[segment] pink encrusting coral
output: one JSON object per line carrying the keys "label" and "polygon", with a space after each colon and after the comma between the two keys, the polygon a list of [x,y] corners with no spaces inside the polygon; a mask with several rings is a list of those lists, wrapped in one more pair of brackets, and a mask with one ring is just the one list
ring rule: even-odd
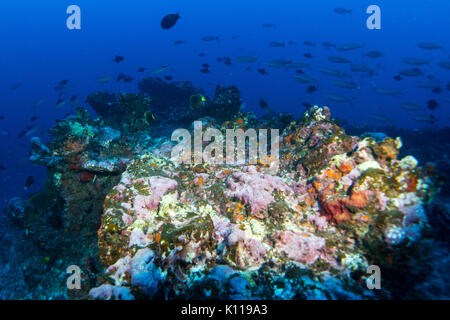
{"label": "pink encrusting coral", "polygon": [[134,296],[131,294],[131,290],[127,287],[115,286],[109,284],[105,284],[98,287],[94,288],[90,290],[89,294],[92,298],[96,299],[111,300],[111,299],[118,300],[134,300]]}
{"label": "pink encrusting coral", "polygon": [[172,179],[158,176],[143,178],[136,180],[136,183],[145,185],[150,194],[151,195],[142,195],[140,194],[135,197],[133,203],[133,207],[137,218],[147,220],[149,217],[150,212],[157,209],[161,200],[163,196],[167,191],[175,189],[178,185],[176,181]]}
{"label": "pink encrusting coral", "polygon": [[157,208],[162,197],[167,191],[175,189],[177,186],[177,182],[174,180],[169,178],[157,176],[154,176],[143,179],[149,186],[149,190],[151,193],[151,197],[147,200],[149,201],[146,205],[147,209],[151,210],[155,210]]}
{"label": "pink encrusting coral", "polygon": [[293,189],[286,184],[280,177],[261,173],[258,172],[255,166],[250,166],[243,169],[242,172],[235,172],[228,178],[227,182],[228,190],[225,191],[224,195],[230,198],[235,197],[250,205],[252,214],[259,216],[267,212],[269,204],[275,201],[273,194],[274,191],[278,191],[290,195],[294,193]]}
{"label": "pink encrusting coral", "polygon": [[299,234],[294,232],[288,231],[283,232],[278,232],[273,235],[272,238],[275,242],[275,249],[285,253],[289,258],[300,263],[310,264],[315,262],[319,257],[321,253],[321,249],[325,248],[325,239],[309,234]]}
{"label": "pink encrusting coral", "polygon": [[327,220],[326,217],[318,215],[319,214],[314,214],[309,216],[308,217],[308,222],[314,223],[320,231],[325,230],[328,226]]}
{"label": "pink encrusting coral", "polygon": [[135,245],[139,247],[145,247],[152,242],[149,240],[144,232],[138,228],[134,228],[136,229],[133,229],[130,235],[130,238],[129,247],[131,247]]}

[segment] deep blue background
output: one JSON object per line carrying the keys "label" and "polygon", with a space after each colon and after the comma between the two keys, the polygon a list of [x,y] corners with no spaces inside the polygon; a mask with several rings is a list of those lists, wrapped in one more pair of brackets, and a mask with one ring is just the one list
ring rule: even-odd
{"label": "deep blue background", "polygon": [[[261,98],[266,99],[275,111],[285,111],[300,115],[303,111],[302,102],[331,106],[332,115],[354,124],[386,125],[370,119],[369,114],[389,117],[394,125],[412,129],[430,125],[411,120],[412,113],[399,109],[398,102],[411,101],[424,106],[416,115],[427,116],[433,113],[439,119],[435,126],[449,125],[449,90],[438,94],[414,86],[420,78],[410,78],[398,83],[392,78],[400,69],[411,68],[399,59],[409,56],[433,60],[421,70],[446,84],[450,78],[450,71],[436,66],[439,60],[449,60],[450,28],[450,1],[392,0],[375,1],[347,0],[296,1],[292,0],[263,1],[237,0],[218,1],[204,0],[137,0],[117,1],[95,0],[60,1],[2,0],[0,6],[0,114],[7,118],[0,121],[0,147],[2,151],[0,161],[8,170],[0,171],[0,205],[8,197],[36,191],[45,175],[44,170],[28,163],[29,138],[18,139],[17,135],[28,123],[31,116],[38,115],[36,135],[48,138],[47,131],[56,121],[75,109],[69,104],[57,110],[54,106],[58,95],[53,89],[60,80],[69,79],[69,85],[74,87],[68,96],[77,94],[83,102],[88,93],[98,90],[137,92],[137,80],[150,75],[149,71],[165,64],[171,68],[161,76],[171,74],[175,80],[189,80],[212,96],[216,84],[239,86],[247,109],[261,115],[257,102]],[[331,55],[343,56],[357,63],[366,63],[374,68],[377,63],[383,67],[371,78],[355,74],[354,79],[361,87],[361,91],[336,88],[333,84],[334,79],[318,73],[316,68],[329,66],[349,71],[348,65],[333,64],[326,59]],[[311,67],[305,69],[305,73],[319,79],[318,91],[312,94],[305,93],[306,85],[293,81],[294,70],[270,69],[263,64],[277,57],[311,63]],[[66,8],[72,4],[80,5],[82,12],[82,31],[69,31],[66,27]],[[366,26],[366,8],[372,4],[380,5],[382,12],[382,30],[368,30]],[[249,64],[235,62],[230,68],[216,61],[216,57],[253,55],[259,58],[250,71],[244,71]],[[325,41],[340,43],[360,42],[366,44],[364,49],[343,53],[320,45]],[[94,80],[103,76],[115,76],[120,72],[139,78],[130,84],[111,82],[104,85]],[[183,17],[172,30],[163,30],[159,26],[164,14],[177,12]],[[404,91],[403,97],[381,96],[373,93],[373,85]],[[326,95],[335,93],[354,99],[353,106],[327,100]],[[417,47],[416,42],[432,41],[445,46],[442,50],[428,51]],[[298,41],[298,46],[275,48],[267,46],[270,41],[290,41]],[[24,180],[31,174],[36,175],[37,183],[27,191],[23,190]],[[434,111],[426,110],[425,103],[429,98],[440,101],[440,107]],[[385,57],[373,59],[361,56],[370,50],[381,50]],[[334,7],[352,8],[352,15],[340,15],[333,12]],[[210,63],[212,72],[206,75],[199,72],[201,63]],[[221,41],[203,42],[201,37],[216,34]],[[125,60],[118,65],[111,61],[115,55],[126,56]],[[173,46],[173,40],[188,40],[186,45]],[[256,69],[265,67],[269,74],[264,76],[257,73]],[[276,29],[263,28],[262,23],[275,23]],[[303,46],[303,40],[318,43],[315,47]],[[23,83],[22,87],[13,91],[9,88],[16,83]],[[141,66],[149,69],[143,74],[139,74],[135,71]],[[315,58],[307,59],[302,56],[309,51]],[[206,53],[205,57],[198,57],[199,52]],[[39,100],[41,105],[34,107]]]}

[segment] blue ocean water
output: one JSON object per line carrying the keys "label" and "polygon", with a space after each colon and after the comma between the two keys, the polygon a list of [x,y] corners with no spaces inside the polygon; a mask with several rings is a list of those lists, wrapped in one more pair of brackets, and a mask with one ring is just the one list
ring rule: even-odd
{"label": "blue ocean water", "polygon": [[[354,127],[367,125],[374,130],[383,126],[419,131],[425,128],[444,128],[450,125],[450,70],[439,66],[438,62],[450,60],[450,2],[446,0],[427,2],[417,0],[397,1],[324,0],[320,1],[266,0],[191,1],[173,0],[92,1],[88,0],[62,1],[3,0],[0,6],[1,49],[0,54],[0,115],[4,117],[0,122],[0,163],[5,169],[0,171],[1,207],[11,197],[29,195],[41,189],[46,175],[45,169],[28,162],[31,136],[40,136],[43,141],[49,140],[48,129],[55,125],[55,121],[75,111],[77,106],[83,106],[95,113],[84,100],[93,91],[138,92],[137,81],[152,75],[151,71],[165,65],[168,69],[157,76],[171,75],[175,81],[189,81],[212,96],[217,85],[234,85],[239,88],[246,110],[261,116],[265,112],[257,105],[260,99],[266,100],[274,112],[289,112],[298,117],[305,111],[304,103],[330,107],[332,116]],[[286,59],[310,64],[302,72],[318,80],[311,85],[294,81],[295,69],[271,68],[266,64],[273,59]],[[81,30],[70,30],[66,27],[67,7],[73,3],[81,8]],[[374,4],[381,8],[381,30],[368,30],[366,8]],[[57,109],[58,93],[54,89],[61,80],[68,80],[69,91],[61,97],[66,100],[75,95],[80,103],[74,106],[69,103]],[[373,74],[350,71],[349,64],[336,64],[327,59],[331,56],[341,56],[356,64],[363,64],[373,69]],[[161,18],[170,13],[179,13],[181,18],[173,28],[164,31],[160,26]],[[320,73],[320,68],[332,68],[347,71],[352,77],[341,79]],[[333,47],[324,47],[324,41],[337,45],[355,43],[363,44],[363,48],[342,52]],[[423,74],[416,77],[402,76],[401,82],[393,78],[402,70],[418,67]],[[417,81],[440,80],[439,92],[417,86]],[[359,89],[338,88],[333,84],[339,80],[353,80]],[[401,61],[406,57],[420,58],[428,63],[413,67]],[[373,90],[378,87],[403,92],[399,96],[380,95]],[[407,111],[398,107],[401,102],[412,102],[421,107],[416,111]],[[429,50],[418,47],[419,42],[431,42],[441,45],[441,49]],[[129,83],[113,81],[120,72],[129,75],[135,79]],[[257,60],[251,63],[233,61],[238,56],[255,56]],[[33,133],[21,138],[17,135],[31,124],[36,128]],[[351,103],[333,101],[328,95],[338,95],[350,99]],[[232,58],[232,66],[227,66],[215,59],[224,56]],[[36,182],[28,188],[23,189],[27,176],[34,176]],[[365,55],[372,50],[381,51],[382,57],[372,58]],[[351,14],[337,14],[333,8],[351,9]],[[439,106],[432,110],[426,106],[428,100],[435,100]],[[210,64],[210,73],[200,73],[201,64]],[[285,42],[285,47],[271,47],[269,42]],[[112,60],[117,55],[125,57],[124,61],[115,64]],[[96,80],[102,77],[113,77],[112,81],[100,83]],[[202,41],[204,36],[217,36],[220,40]],[[306,91],[309,85],[317,87],[311,94]],[[173,45],[175,40],[186,40],[185,44]],[[257,70],[262,68],[268,72],[262,75]],[[145,67],[144,73],[136,72],[140,67]],[[305,40],[315,45],[304,45]],[[265,28],[263,24],[275,24]]]}

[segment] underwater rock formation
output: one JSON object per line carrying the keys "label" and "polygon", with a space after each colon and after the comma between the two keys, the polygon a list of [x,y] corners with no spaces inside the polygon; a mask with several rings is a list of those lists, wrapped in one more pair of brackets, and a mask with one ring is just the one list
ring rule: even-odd
{"label": "underwater rock formation", "polygon": [[[102,210],[102,203],[107,193],[120,179],[120,174],[125,170],[127,162],[134,155],[130,145],[123,139],[120,131],[107,126],[100,119],[92,120],[86,109],[78,108],[76,114],[58,122],[51,130],[52,138],[47,144],[43,144],[39,138],[35,137],[31,139],[32,154],[29,159],[34,163],[47,166],[48,175],[43,190],[30,196],[24,206],[22,222],[26,233],[27,240],[36,245],[39,251],[36,255],[44,255],[48,265],[61,267],[60,273],[65,272],[65,267],[72,264],[79,265],[84,271],[83,275],[85,290],[96,284],[96,278],[102,268],[98,259],[97,246],[97,231]],[[12,214],[18,210],[11,210]],[[71,294],[78,294],[75,290]]]}
{"label": "underwater rock formation", "polygon": [[152,100],[147,94],[137,94],[123,93],[119,92],[117,95],[106,92],[96,92],[91,94],[87,97],[87,101],[97,113],[104,120],[106,124],[125,133],[130,134],[140,131],[149,129],[153,122],[151,107]]}
{"label": "underwater rock formation", "polygon": [[242,103],[239,90],[235,86],[225,87],[217,86],[213,100],[205,98],[205,103],[203,107],[198,109],[192,109],[190,105],[190,98],[194,95],[199,94],[204,97],[203,89],[195,88],[190,81],[178,82],[168,82],[158,78],[151,78],[146,78],[139,82],[139,88],[142,93],[147,94],[152,97],[151,109],[157,120],[154,126],[156,136],[168,135],[174,130],[180,127],[189,127],[194,120],[204,117],[212,117],[219,123],[232,119],[240,110]]}
{"label": "underwater rock formation", "polygon": [[[365,286],[367,266],[374,264],[394,273],[399,266],[398,257],[411,256],[428,225],[424,207],[438,190],[434,177],[420,167],[412,155],[397,159],[402,140],[388,138],[378,141],[370,137],[362,138],[348,136],[330,117],[329,108],[314,107],[307,111],[301,119],[288,125],[283,131],[280,149],[280,167],[277,173],[267,173],[264,169],[264,160],[255,165],[239,165],[176,164],[159,152],[142,152],[129,162],[118,183],[106,196],[99,231],[99,255],[105,266],[108,279],[103,285],[90,291],[91,298],[139,298],[304,299],[337,298],[348,299],[374,298],[376,294]],[[236,118],[234,123],[244,128],[251,118]],[[386,281],[382,295],[389,295],[389,280]]]}

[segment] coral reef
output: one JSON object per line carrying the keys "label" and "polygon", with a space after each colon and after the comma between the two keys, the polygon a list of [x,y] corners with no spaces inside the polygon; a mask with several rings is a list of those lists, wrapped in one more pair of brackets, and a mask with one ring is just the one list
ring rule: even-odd
{"label": "coral reef", "polygon": [[[351,136],[333,119],[327,107],[312,107],[294,122],[291,115],[281,114],[260,119],[242,110],[240,94],[236,87],[218,87],[212,100],[188,82],[166,82],[157,78],[147,78],[139,83],[140,94],[95,92],[87,100],[99,117],[93,119],[86,109],[78,108],[76,114],[59,121],[51,130],[52,139],[44,144],[38,136],[31,139],[31,162],[46,166],[48,174],[43,190],[26,199],[12,198],[6,209],[7,223],[25,238],[30,258],[17,257],[17,263],[7,263],[5,271],[24,266],[16,278],[19,289],[27,297],[41,299],[48,290],[51,298],[130,299],[381,299],[420,296],[421,289],[431,296],[433,288],[444,293],[447,287],[436,283],[440,269],[434,268],[427,278],[424,269],[431,268],[427,260],[432,245],[445,252],[445,244],[432,241],[432,231],[448,243],[448,205],[432,201],[442,185],[438,168],[403,153],[403,141],[374,131]],[[202,125],[202,135],[210,128],[226,136],[226,130],[279,129],[280,141],[270,135],[267,142],[272,150],[254,163],[178,163],[171,155],[176,142],[169,140],[174,129],[185,128],[195,137],[194,120]],[[68,290],[61,284],[50,284],[52,278],[64,279],[67,266],[76,264],[83,270],[81,290]],[[366,285],[369,265],[378,265],[383,273],[383,290],[369,290]],[[198,108],[190,108],[190,97],[197,94],[203,98]],[[22,245],[9,236],[1,236],[15,249]],[[249,139],[235,152],[250,151]],[[203,149],[209,147],[207,140],[201,142]],[[279,147],[279,156],[273,149]]]}
{"label": "coral reef", "polygon": [[[427,219],[423,208],[436,191],[435,182],[411,155],[398,160],[402,140],[388,138],[378,141],[369,137],[362,139],[346,135],[343,129],[331,120],[328,108],[313,107],[299,120],[288,125],[282,134],[280,171],[275,174],[262,173],[260,166],[198,165],[176,165],[167,158],[150,153],[144,153],[130,162],[120,181],[106,197],[99,236],[100,259],[108,266],[106,273],[112,286],[131,289],[126,292],[134,297],[197,298],[213,297],[246,299],[253,298],[285,298],[282,287],[293,296],[298,295],[304,298],[333,297],[333,291],[318,283],[331,277],[338,287],[349,288],[340,294],[351,298],[368,298],[374,295],[363,286],[367,268],[371,263],[395,270],[396,266],[390,257],[412,249],[427,228]],[[97,289],[93,289],[90,296],[98,297]],[[144,262],[139,262],[142,256],[150,257]],[[134,262],[142,266],[138,269],[133,269]]]}

